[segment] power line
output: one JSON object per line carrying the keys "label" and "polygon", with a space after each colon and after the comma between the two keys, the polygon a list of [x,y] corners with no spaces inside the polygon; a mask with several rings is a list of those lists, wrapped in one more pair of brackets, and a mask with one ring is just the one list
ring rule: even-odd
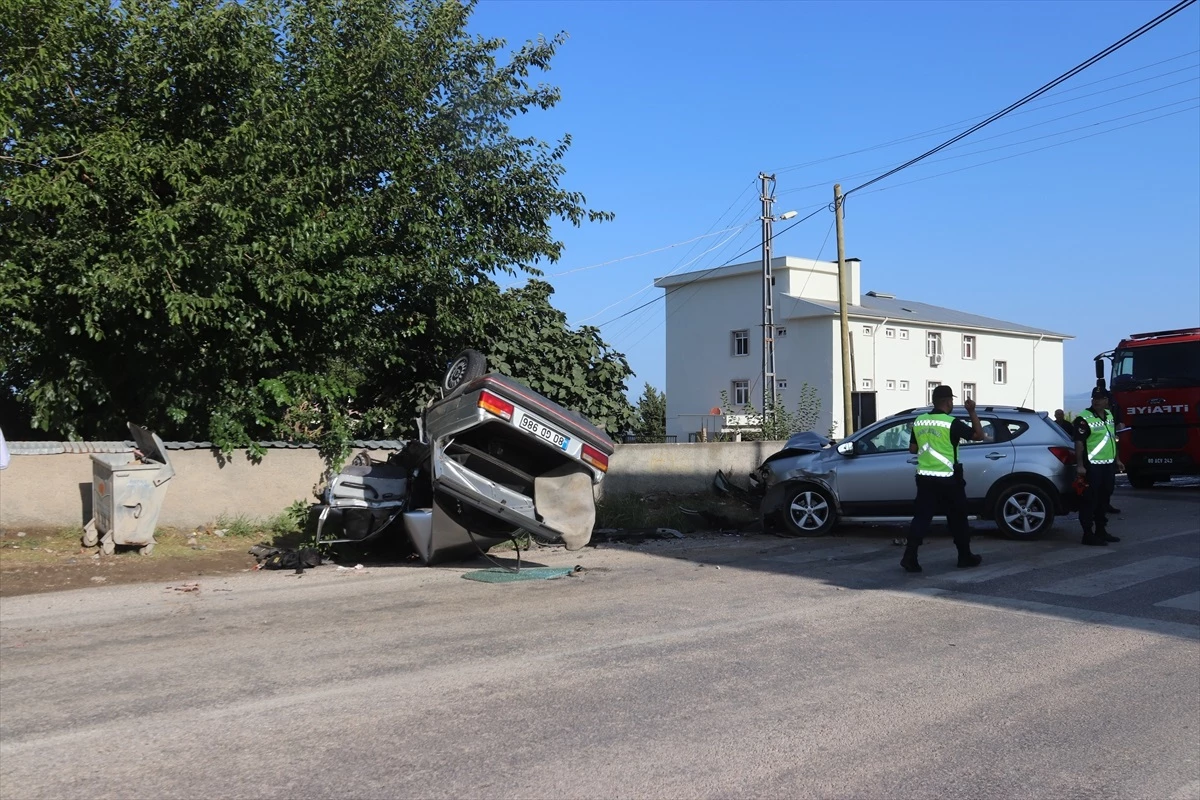
{"label": "power line", "polygon": [[[1161,91],[1197,81],[1200,77],[1196,77],[1102,104],[999,134],[974,140],[979,143],[993,140],[1100,109],[1149,95]],[[875,174],[878,170],[891,168],[895,164],[889,164],[872,168],[838,178],[829,179],[780,192],[780,196],[822,187],[852,179]],[[990,151],[998,148],[985,148],[934,160],[926,163],[938,163]],[[1167,106],[1159,106],[1108,120],[1091,123],[1085,127],[1126,118],[1141,113],[1148,113]],[[1014,146],[1046,138],[1042,136],[1011,143],[1002,147]],[[1046,135],[1053,136],[1072,132],[1083,128],[1073,128]],[[1189,98],[1178,102],[1188,102]],[[946,148],[951,151],[956,148]]]}
{"label": "power line", "polygon": [[739,226],[735,226],[716,231],[710,232],[679,242],[636,254],[610,260],[591,265],[548,274],[547,277],[559,277],[605,266],[642,257],[663,251],[735,230],[739,231],[751,225],[755,221],[750,221]]}
{"label": "power line", "polygon": [[1092,138],[1124,129],[1156,121],[1165,118],[1190,111],[1200,109],[1200,104],[1187,108],[1181,109],[1154,117],[1063,141],[1037,148],[944,172],[885,187],[878,188],[863,194],[870,194],[889,190],[983,166],[1042,151],[1067,144]]}
{"label": "power line", "polygon": [[[902,137],[856,150],[785,167],[774,170],[776,175],[888,147],[898,144],[930,137],[965,123],[982,119],[987,115],[980,115],[941,125],[935,128]],[[1197,54],[1200,50],[1193,50],[1156,62],[1097,80],[1047,94],[1046,98],[1074,92],[1078,90]],[[1050,104],[1045,104],[1021,113],[1030,113],[1057,105],[1112,91],[1189,69],[1195,69],[1194,65],[1118,86]]]}
{"label": "power line", "polygon": [[843,198],[885,179],[931,156],[1036,99],[1042,95],[1153,29],[1184,9],[1194,4],[1197,0],[1181,0],[1177,4],[1108,47],[1036,90],[979,123],[926,152],[891,170],[845,192]]}
{"label": "power line", "polygon": [[[1024,144],[1028,144],[1053,137],[1060,136],[1077,131],[1084,131],[1088,128],[1128,119],[1132,116],[1137,116],[1141,114],[1150,114],[1183,103],[1189,103],[1195,101],[1197,97],[1184,97],[1184,98],[1171,103],[1166,103],[1162,106],[1158,106],[1151,108],[1146,108],[1127,114],[1104,120],[1099,120],[1077,127],[1069,128],[1051,133],[1047,133],[1043,136],[1033,137],[1026,139],[1021,139],[1020,142],[1010,142],[1006,144],[997,145],[992,148],[985,148],[963,152],[955,155],[942,158],[934,158],[934,160],[925,162],[925,167],[929,164],[940,164],[945,162],[958,160],[958,158],[968,158],[989,152],[1011,148]],[[821,181],[820,184],[810,184],[807,186],[802,186],[781,193],[784,194],[791,192],[800,192],[814,188],[826,186],[855,178],[861,178],[865,175],[873,175],[881,169],[887,169],[887,167],[876,167],[862,172],[843,176],[839,179],[834,179],[826,181]],[[989,142],[989,140],[1001,138],[1020,131],[1027,131],[1028,128],[1037,127],[1037,125],[1029,125],[1023,128],[1018,128],[1014,131],[999,134],[994,137],[986,137],[982,139],[978,139],[978,142]],[[1069,116],[1077,116],[1085,112],[1077,112],[1074,114],[1068,114],[1052,120],[1045,120],[1049,122],[1055,122],[1069,118]],[[1087,108],[1088,112],[1094,112],[1094,110],[1108,106],[1115,106],[1115,104],[1123,101],[1116,101],[1093,108]],[[1172,86],[1182,85],[1184,83],[1193,83],[1200,78],[1193,78],[1177,84],[1172,84]],[[1144,94],[1151,94],[1151,92],[1144,92]]]}
{"label": "power line", "polygon": [[[760,244],[756,245],[735,255],[724,263],[703,272],[692,279],[676,287],[671,288],[659,296],[622,314],[596,326],[600,328],[626,317],[668,296],[676,291],[682,289],[720,269],[730,265],[739,258],[759,248]],[[823,204],[820,208],[793,223],[770,237],[772,241],[801,223],[810,219],[821,211],[829,208],[828,204]]]}

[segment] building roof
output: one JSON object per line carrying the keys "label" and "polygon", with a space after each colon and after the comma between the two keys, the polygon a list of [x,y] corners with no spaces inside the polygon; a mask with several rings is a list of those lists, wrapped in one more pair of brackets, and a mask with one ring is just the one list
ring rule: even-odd
{"label": "building roof", "polygon": [[[860,304],[848,306],[848,315],[856,317],[883,320],[899,323],[909,322],[1030,335],[1039,335],[1060,339],[1073,339],[1071,335],[1033,327],[919,302],[897,298],[883,293],[867,292],[860,297]],[[776,304],[782,318],[796,318],[834,316],[839,314],[838,304],[834,302],[803,299],[787,294],[778,300]]]}

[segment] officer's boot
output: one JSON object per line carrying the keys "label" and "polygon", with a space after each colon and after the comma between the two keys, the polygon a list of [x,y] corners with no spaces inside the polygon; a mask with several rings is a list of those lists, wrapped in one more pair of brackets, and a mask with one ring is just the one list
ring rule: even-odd
{"label": "officer's boot", "polygon": [[957,567],[962,568],[969,568],[978,566],[982,560],[981,555],[973,554],[970,549],[969,541],[955,543],[958,553]]}
{"label": "officer's boot", "polygon": [[1104,528],[1098,526],[1096,530],[1095,537],[1106,543],[1121,542],[1120,538],[1112,535]]}
{"label": "officer's boot", "polygon": [[1090,528],[1084,528],[1083,535],[1081,543],[1086,546],[1107,546],[1108,542],[1103,536],[1092,532]]}
{"label": "officer's boot", "polygon": [[900,564],[908,573],[918,573],[922,571],[922,568],[918,561],[917,555],[918,551],[918,545],[908,544],[901,560]]}

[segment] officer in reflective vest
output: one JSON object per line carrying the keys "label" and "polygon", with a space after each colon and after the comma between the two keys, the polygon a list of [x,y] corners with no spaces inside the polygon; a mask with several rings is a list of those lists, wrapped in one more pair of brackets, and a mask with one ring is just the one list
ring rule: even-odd
{"label": "officer in reflective vest", "polygon": [[917,455],[916,484],[917,488],[914,513],[901,566],[910,573],[920,572],[922,568],[918,561],[918,549],[929,530],[934,513],[945,513],[958,553],[957,567],[965,568],[978,566],[983,559],[970,551],[970,532],[967,517],[967,502],[961,466],[957,460],[958,441],[963,440],[982,441],[985,436],[972,399],[967,399],[964,404],[972,423],[970,427],[951,415],[954,397],[950,386],[940,385],[933,390],[933,410],[914,419],[909,451]]}
{"label": "officer in reflective vest", "polygon": [[1103,546],[1121,540],[1107,531],[1110,502],[1115,486],[1115,474],[1125,469],[1118,456],[1115,419],[1109,408],[1109,397],[1105,390],[1098,387],[1093,389],[1091,406],[1079,414],[1075,421],[1075,439],[1078,476],[1084,478],[1087,484],[1080,501],[1079,519],[1083,531],[1082,544],[1089,546]]}

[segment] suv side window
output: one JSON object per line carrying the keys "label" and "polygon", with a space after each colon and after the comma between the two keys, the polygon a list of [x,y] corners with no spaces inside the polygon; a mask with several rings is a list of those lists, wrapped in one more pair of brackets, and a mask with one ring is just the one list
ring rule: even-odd
{"label": "suv side window", "polygon": [[[963,440],[959,446],[991,445],[999,441],[1006,441],[1005,434],[1006,430],[997,427],[996,420],[988,418],[981,418],[980,421],[982,429],[984,433],[984,439],[980,441],[969,440]],[[965,418],[959,417],[969,428],[971,424],[969,417]]]}
{"label": "suv side window", "polygon": [[855,448],[856,453],[863,454],[898,452],[907,452],[912,433],[911,420],[904,420],[888,426],[869,437],[865,437],[856,441]]}

